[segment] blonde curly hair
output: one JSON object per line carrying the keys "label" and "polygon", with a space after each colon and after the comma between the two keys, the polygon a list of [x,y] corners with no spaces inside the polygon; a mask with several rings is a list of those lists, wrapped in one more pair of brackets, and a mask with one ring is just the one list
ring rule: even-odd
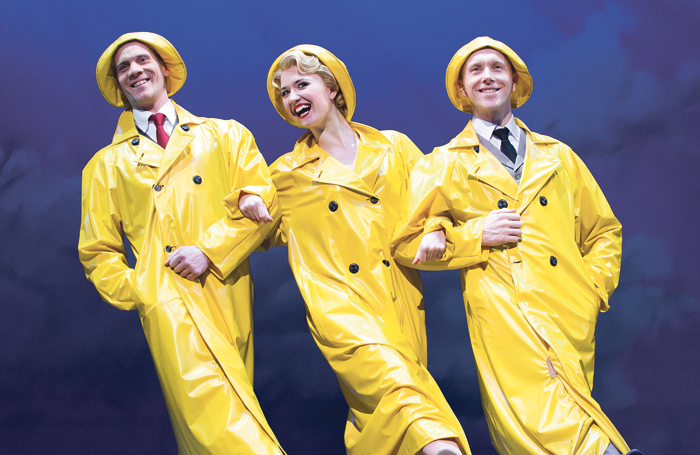
{"label": "blonde curly hair", "polygon": [[277,90],[279,96],[281,88],[281,73],[295,65],[300,74],[307,75],[317,74],[324,81],[325,85],[333,91],[337,92],[333,101],[336,107],[344,117],[347,113],[347,108],[345,100],[336,79],[328,67],[322,63],[315,55],[310,55],[298,50],[292,50],[281,57],[278,66],[278,70],[274,73],[272,84]]}

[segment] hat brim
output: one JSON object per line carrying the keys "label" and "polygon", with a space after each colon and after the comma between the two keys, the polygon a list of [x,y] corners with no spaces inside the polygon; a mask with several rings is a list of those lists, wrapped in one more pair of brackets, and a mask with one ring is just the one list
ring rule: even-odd
{"label": "hat brim", "polygon": [[114,65],[114,57],[119,48],[127,42],[140,42],[148,46],[158,54],[165,64],[169,74],[166,78],[166,89],[169,97],[177,92],[184,84],[187,74],[185,65],[180,55],[171,43],[160,35],[148,32],[135,32],[122,35],[106,49],[98,61],[96,69],[96,77],[98,86],[105,99],[112,105],[116,107],[130,107],[129,103],[119,87],[119,82],[115,76]]}
{"label": "hat brim", "polygon": [[462,67],[471,54],[481,49],[490,48],[498,51],[507,57],[518,75],[516,89],[510,96],[512,109],[522,106],[529,98],[533,89],[533,81],[528,69],[522,59],[511,49],[503,43],[488,37],[478,37],[458,50],[449,63],[446,73],[446,87],[450,100],[456,108],[468,113],[473,114],[472,106],[469,98],[462,95],[460,91],[460,79]]}
{"label": "hat brim", "polygon": [[285,109],[283,99],[278,90],[273,84],[274,76],[278,69],[280,61],[284,55],[291,51],[298,50],[306,54],[316,56],[323,64],[329,68],[336,80],[345,100],[347,111],[345,115],[346,120],[350,121],[354,112],[356,104],[356,95],[354,86],[344,63],[330,52],[323,48],[318,46],[305,44],[296,46],[282,53],[273,63],[268,73],[267,84],[267,90],[271,101],[277,111],[285,121],[298,128],[306,128],[293,116]]}

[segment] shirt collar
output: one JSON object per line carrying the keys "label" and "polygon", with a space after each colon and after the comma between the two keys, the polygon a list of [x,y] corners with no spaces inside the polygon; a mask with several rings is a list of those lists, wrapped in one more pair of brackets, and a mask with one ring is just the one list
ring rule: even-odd
{"label": "shirt collar", "polygon": [[[134,107],[133,112],[134,122],[139,129],[144,132],[148,130],[149,122],[149,118],[154,112],[139,110]],[[170,98],[158,112],[166,115],[166,121],[169,121],[171,125],[175,125],[177,121],[177,117],[173,103]]]}
{"label": "shirt collar", "polygon": [[[477,134],[489,140],[492,138],[493,131],[499,126],[481,119],[474,117],[472,119],[472,124]],[[511,118],[505,126],[510,131],[509,135],[512,135],[516,142],[519,143],[521,131],[515,120],[515,116],[511,115]]]}

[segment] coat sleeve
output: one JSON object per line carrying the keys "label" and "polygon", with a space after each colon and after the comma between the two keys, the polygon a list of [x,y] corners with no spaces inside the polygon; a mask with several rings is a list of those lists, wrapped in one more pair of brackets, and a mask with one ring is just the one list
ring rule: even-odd
{"label": "coat sleeve", "polygon": [[81,222],[80,235],[78,247],[79,257],[88,280],[93,283],[103,299],[119,309],[130,310],[135,308],[137,297],[133,283],[134,271],[127,263],[121,220],[118,204],[114,197],[113,187],[109,170],[105,160],[94,157],[83,170],[82,183]]}
{"label": "coat sleeve", "polygon": [[607,311],[609,307],[609,297],[618,285],[621,262],[622,230],[621,224],[614,215],[602,191],[586,166],[575,154],[571,152],[577,168],[578,192],[575,207],[576,229],[577,242],[584,261],[595,284],[597,292],[601,300],[600,305],[601,311]]}
{"label": "coat sleeve", "polygon": [[[392,253],[399,264],[426,270],[437,270],[456,269],[472,266],[488,259],[488,249],[481,248],[481,234],[485,217],[472,217],[463,222],[454,221],[464,219],[463,214],[454,213],[452,201],[452,176],[455,164],[455,158],[451,152],[445,152],[438,149],[423,158],[413,167],[409,181],[409,191],[402,211],[401,220],[392,244]],[[446,236],[446,251],[442,258],[412,265],[423,235],[444,228]]]}
{"label": "coat sleeve", "polygon": [[239,197],[243,194],[256,194],[262,198],[272,218],[276,221],[280,214],[276,191],[266,163],[256,144],[252,134],[240,124],[230,121],[227,129],[220,137],[221,145],[224,149],[224,153],[229,155],[228,166],[230,193],[221,201],[228,214],[208,228],[196,244],[210,259],[212,272],[219,278],[223,279],[244,261],[269,234],[277,223],[256,223],[246,218],[241,212],[238,205]]}
{"label": "coat sleeve", "polygon": [[292,202],[294,188],[293,179],[291,171],[292,162],[291,153],[282,156],[270,166],[270,171],[272,179],[278,194],[280,209],[280,215],[275,227],[261,245],[259,250],[266,251],[275,246],[286,246],[288,239],[288,225]]}

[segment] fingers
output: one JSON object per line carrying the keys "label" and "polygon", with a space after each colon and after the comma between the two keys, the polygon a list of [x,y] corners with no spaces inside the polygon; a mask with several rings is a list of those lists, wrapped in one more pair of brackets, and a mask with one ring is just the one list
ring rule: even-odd
{"label": "fingers", "polygon": [[426,262],[425,255],[424,251],[423,250],[419,248],[419,249],[412,263],[414,265],[418,264],[420,262]]}
{"label": "fingers", "polygon": [[189,280],[193,280],[200,276],[209,266],[209,258],[200,250],[195,246],[185,246],[179,248],[170,254],[165,263],[165,267],[170,267],[174,272]]}
{"label": "fingers", "polygon": [[423,236],[416,255],[413,262],[413,265],[418,264],[420,262],[426,262],[435,259],[441,258],[445,252],[446,248],[446,241],[444,232],[440,230],[431,232]]}
{"label": "fingers", "polygon": [[239,208],[245,217],[257,223],[263,222],[268,223],[273,221],[262,199],[256,195],[250,194],[242,197],[239,204]]}

